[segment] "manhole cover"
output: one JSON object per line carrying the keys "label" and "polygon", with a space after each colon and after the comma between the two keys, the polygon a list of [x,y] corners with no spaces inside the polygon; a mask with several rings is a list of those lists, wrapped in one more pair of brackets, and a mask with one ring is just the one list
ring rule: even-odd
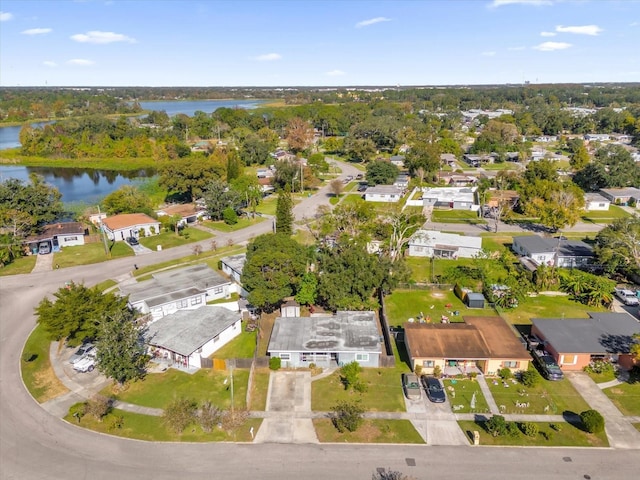
{"label": "manhole cover", "polygon": [[407,465],[412,467],[416,466],[416,463],[415,458],[406,458],[405,460]]}
{"label": "manhole cover", "polygon": [[572,458],[570,457],[563,457],[563,461],[566,462],[572,462]]}

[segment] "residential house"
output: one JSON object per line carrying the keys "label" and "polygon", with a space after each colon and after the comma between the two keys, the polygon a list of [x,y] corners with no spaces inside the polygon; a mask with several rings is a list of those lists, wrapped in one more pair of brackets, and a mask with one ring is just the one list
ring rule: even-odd
{"label": "residential house", "polygon": [[514,372],[527,370],[531,357],[510,326],[500,316],[492,317],[463,316],[463,322],[451,323],[404,323],[405,344],[412,369],[420,365],[424,374],[432,374],[436,366],[447,376],[472,373],[481,373],[487,375],[496,375],[500,369],[507,368]]}
{"label": "residential house", "polygon": [[102,220],[102,229],[110,240],[117,241],[122,241],[129,237],[150,236],[155,235],[160,233],[160,222],[145,214],[139,213],[133,213],[131,214],[121,214],[109,217]]}
{"label": "residential house", "polygon": [[447,166],[451,168],[453,168],[457,166],[457,159],[455,155],[450,153],[442,153],[444,154],[440,154],[440,158],[441,164]]}
{"label": "residential house", "polygon": [[194,310],[178,311],[168,315],[149,325],[144,334],[144,341],[150,354],[153,358],[167,360],[185,369],[201,368],[203,364],[203,358],[207,358],[234,338],[240,334],[242,330],[240,313],[231,311],[223,307],[211,306],[202,306]]}
{"label": "residential house", "polygon": [[433,207],[448,208],[458,210],[470,210],[477,211],[479,208],[476,195],[477,187],[445,187],[427,188],[423,188],[422,199],[425,207]]}
{"label": "residential house", "polygon": [[342,365],[355,361],[364,367],[378,367],[382,348],[382,339],[375,313],[371,311],[339,311],[334,315],[322,315],[307,317],[280,317],[276,318],[269,343],[268,352],[270,356],[280,358],[282,366],[287,368],[308,367],[311,363],[324,368],[334,365]]}
{"label": "residential house", "polygon": [[589,318],[532,318],[532,333],[542,340],[544,349],[553,356],[557,363],[563,370],[580,371],[594,360],[612,360],[616,362],[623,368],[628,370],[633,367],[634,362],[630,352],[630,347],[634,343],[633,334],[640,334],[640,323],[628,313],[588,312]]}
{"label": "residential house", "polygon": [[463,159],[469,166],[474,167],[480,167],[482,164],[491,163],[493,162],[493,158],[489,155],[468,154],[464,154]]}
{"label": "residential house", "polygon": [[152,274],[152,279],[139,282],[131,285],[123,284],[119,286],[121,295],[129,295],[129,305],[145,314],[151,314],[153,321],[180,310],[189,310],[196,309],[213,300],[229,298],[231,294],[237,291],[236,287],[228,280],[205,264],[200,264],[192,266],[173,269]]}
{"label": "residential house", "polygon": [[640,189],[633,187],[628,187],[624,188],[612,188],[600,189],[600,193],[607,198],[613,203],[617,205],[627,205],[631,203],[640,204]]}
{"label": "residential house", "polygon": [[536,266],[543,265],[562,267],[578,267],[583,266],[593,261],[594,257],[593,248],[584,242],[575,240],[569,240],[563,237],[555,238],[547,238],[535,235],[527,236],[515,236],[513,239],[512,249],[516,253],[531,260]]}
{"label": "residential house", "polygon": [[390,163],[391,163],[399,168],[404,168],[405,156],[403,155],[394,155],[389,158]]}
{"label": "residential house", "polygon": [[196,223],[200,220],[207,217],[207,213],[206,209],[193,203],[187,204],[179,204],[168,206],[156,212],[158,216],[180,216],[181,220],[178,222],[178,226],[185,226],[189,224]]}
{"label": "residential house", "polygon": [[519,199],[519,192],[512,190],[497,190],[489,189],[487,192],[486,206],[490,208],[498,208],[501,204],[505,204],[511,206],[509,207],[514,207],[517,203]]}
{"label": "residential house", "polygon": [[438,182],[447,186],[454,187],[461,187],[472,186],[476,185],[478,181],[477,177],[470,175],[460,174],[449,172],[443,171],[439,171],[437,174]]}
{"label": "residential house", "polygon": [[24,242],[32,253],[37,253],[41,244],[46,243],[49,247],[49,251],[54,252],[59,252],[62,247],[70,246],[84,245],[86,232],[85,226],[79,222],[62,222],[60,223],[50,224],[43,227],[40,234],[28,237]]}
{"label": "residential house", "polygon": [[608,211],[611,203],[609,199],[598,193],[584,193],[585,203],[585,211]]}
{"label": "residential house", "polygon": [[246,254],[239,254],[237,255],[227,256],[220,259],[221,267],[222,271],[227,275],[233,279],[236,283],[241,284],[241,280],[243,268],[246,261]]}
{"label": "residential house", "polygon": [[554,135],[543,135],[535,138],[534,141],[542,143],[547,143],[556,142],[558,139],[558,137]]}
{"label": "residential house", "polygon": [[365,190],[364,195],[365,201],[372,202],[381,202],[394,203],[399,202],[403,195],[403,191],[397,187],[392,185],[376,185],[378,186],[369,187]]}
{"label": "residential house", "polygon": [[403,191],[407,190],[409,185],[410,179],[409,175],[405,174],[399,174],[392,185]]}
{"label": "residential house", "polygon": [[609,141],[611,138],[609,134],[585,134],[583,139],[587,142],[596,141],[600,142]]}
{"label": "residential house", "polygon": [[459,258],[473,258],[481,251],[482,245],[482,238],[478,237],[469,237],[456,234],[446,233],[421,229],[415,232],[409,240],[408,245],[408,256],[413,257],[430,257],[454,259]]}

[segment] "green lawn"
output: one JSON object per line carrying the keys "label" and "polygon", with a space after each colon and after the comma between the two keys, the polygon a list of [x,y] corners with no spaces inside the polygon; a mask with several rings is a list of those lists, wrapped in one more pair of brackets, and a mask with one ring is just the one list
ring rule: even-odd
{"label": "green lawn", "polygon": [[[242,425],[233,430],[228,431],[218,428],[209,433],[204,432],[200,426],[196,424],[189,425],[182,434],[177,434],[166,427],[162,418],[158,417],[138,414],[115,409],[100,421],[89,415],[83,416],[80,422],[69,414],[64,419],[69,422],[91,430],[116,436],[147,441],[196,442],[230,441],[251,442],[250,428],[257,432],[263,420],[250,418]],[[112,428],[115,416],[122,417],[122,428]]]}
{"label": "green lawn", "polygon": [[182,235],[177,235],[174,231],[167,232],[163,232],[157,235],[140,238],[139,240],[142,245],[154,251],[156,251],[159,244],[164,249],[201,241],[212,237],[213,235],[208,232],[194,228],[188,227],[181,231]]}
{"label": "green lawn", "polygon": [[491,163],[482,164],[482,168],[486,170],[512,170],[517,171],[521,170],[521,165],[515,162],[511,162],[505,161],[507,162]]}
{"label": "green lawn", "polygon": [[[500,409],[505,414],[546,414],[559,415],[566,411],[573,412],[577,414],[590,408],[586,402],[575,389],[569,380],[565,379],[558,381],[550,381],[542,379],[536,387],[526,387],[519,383],[513,384],[511,380],[507,381],[508,388],[503,386],[502,382],[498,377],[494,382],[490,379],[486,379],[495,401],[498,406],[504,405],[506,409]],[[515,403],[529,403],[529,407],[517,407]]]}
{"label": "green lawn", "polygon": [[50,363],[49,351],[51,342],[47,337],[44,328],[37,326],[32,332],[25,343],[20,362],[21,366],[22,379],[28,391],[38,403],[42,403],[54,398],[67,392],[68,390],[57,377]]}
{"label": "green lawn", "polygon": [[435,209],[432,211],[431,222],[450,223],[484,224],[488,223],[483,219],[478,217],[477,212],[466,210],[445,210]]}
{"label": "green lawn", "polygon": [[599,373],[586,372],[589,377],[596,383],[603,383],[611,381],[615,379],[616,378],[615,371],[611,372]]}
{"label": "green lawn", "polygon": [[503,446],[529,446],[584,447],[608,447],[608,441],[605,433],[595,434],[589,434],[570,424],[565,422],[558,424],[561,427],[559,432],[552,429],[549,423],[541,422],[534,422],[538,425],[539,431],[537,437],[528,437],[522,434],[516,437],[509,436],[509,435],[494,437],[484,430],[484,422],[464,421],[457,422],[469,440],[472,431],[478,431],[480,436],[480,445]]}
{"label": "green lawn", "polygon": [[[452,406],[452,410],[456,413],[490,413],[489,407],[477,381],[465,379],[447,379],[443,381],[449,402]],[[475,407],[471,409],[471,401],[475,392],[476,400]]]}
{"label": "green lawn", "polygon": [[125,257],[135,255],[130,246],[123,242],[109,242],[108,245],[110,249],[110,257],[106,256],[103,243],[98,242],[77,246],[72,246],[64,247],[60,252],[54,253],[53,264],[58,265],[63,268],[89,264],[98,263],[111,259]]}
{"label": "green lawn", "polygon": [[258,216],[254,218],[244,217],[244,216],[239,218],[237,223],[233,225],[226,224],[224,221],[203,221],[202,224],[204,226],[225,233],[232,232],[243,229],[255,224],[262,222],[266,220],[266,217]]}
{"label": "green lawn", "polygon": [[515,325],[529,325],[531,318],[588,318],[587,312],[600,311],[606,311],[601,307],[590,307],[574,301],[567,296],[551,296],[540,295],[533,297],[527,297],[520,302],[518,308],[502,311],[501,315],[511,323]]}
{"label": "green lawn", "polygon": [[[231,394],[229,386],[229,372],[209,369],[201,369],[192,375],[173,369],[169,369],[165,372],[147,374],[144,380],[130,384],[123,392],[113,392],[112,388],[108,387],[101,392],[104,396],[112,396],[118,400],[138,405],[156,408],[165,408],[173,398],[182,397],[192,399],[198,402],[209,400],[215,405],[226,410],[231,407]],[[246,408],[246,393],[249,371],[244,369],[235,369],[233,373],[234,381],[234,408]]]}
{"label": "green lawn", "polygon": [[256,207],[256,211],[265,215],[275,216],[276,212],[277,202],[277,195],[270,195],[262,200],[262,202]]}
{"label": "green lawn", "polygon": [[436,280],[450,269],[457,266],[467,266],[471,267],[476,265],[476,260],[471,258],[447,259],[432,259],[428,257],[406,257],[406,264],[410,267],[412,272],[410,279],[418,283],[431,283]]}
{"label": "green lawn", "polygon": [[250,400],[249,410],[265,411],[266,405],[270,375],[270,370],[267,368],[255,368],[254,373],[253,382]]}
{"label": "green lawn", "polygon": [[33,269],[36,263],[37,255],[31,255],[18,258],[9,264],[4,266],[0,267],[0,276],[12,275],[21,274],[25,274],[30,273]]}
{"label": "green lawn", "polygon": [[624,415],[640,416],[640,381],[636,381],[635,383],[625,383],[605,389],[603,391]]}
{"label": "green lawn", "polygon": [[611,205],[608,211],[595,211],[585,212],[581,217],[581,221],[585,222],[596,223],[612,223],[616,219],[630,217],[631,215],[626,211],[620,207],[615,205]]}
{"label": "green lawn", "polygon": [[204,252],[199,255],[191,255],[168,261],[140,268],[134,271],[133,275],[139,279],[145,277],[154,272],[170,268],[187,266],[199,263],[205,263],[214,269],[218,268],[219,259],[226,256],[245,252],[245,247],[237,246],[226,246],[221,248],[216,247],[215,251],[208,251]]}
{"label": "green lawn", "polygon": [[[439,322],[442,315],[447,315],[452,322],[461,321],[464,315],[477,316],[494,316],[498,314],[492,309],[470,309],[451,291],[441,291],[396,289],[391,295],[385,297],[385,303],[389,326],[401,326],[411,318],[416,318],[422,313],[433,322]],[[452,316],[451,311],[459,311],[459,316]]]}
{"label": "green lawn", "polygon": [[383,443],[406,444],[420,444],[425,442],[415,429],[409,420],[365,420],[363,424],[354,432],[348,432],[340,433],[334,426],[330,418],[324,418],[322,419],[314,419],[313,422],[320,443]]}
{"label": "green lawn", "polygon": [[244,324],[242,333],[218,350],[212,355],[212,358],[226,359],[235,358],[252,358],[256,347],[256,341],[257,331],[249,332],[244,331],[245,326]]}
{"label": "green lawn", "polygon": [[103,292],[108,289],[119,284],[115,281],[116,280],[108,279],[106,280],[95,285],[96,286],[94,287]]}
{"label": "green lawn", "polygon": [[401,381],[401,374],[402,368],[365,368],[360,375],[361,380],[368,386],[367,391],[363,393],[357,393],[352,390],[346,391],[340,380],[340,375],[339,371],[327,377],[312,382],[312,411],[329,411],[338,401],[347,400],[359,401],[366,411],[386,411],[390,412],[405,411],[405,406]]}
{"label": "green lawn", "polygon": [[636,423],[632,425],[635,427],[639,432],[640,430],[640,423]]}

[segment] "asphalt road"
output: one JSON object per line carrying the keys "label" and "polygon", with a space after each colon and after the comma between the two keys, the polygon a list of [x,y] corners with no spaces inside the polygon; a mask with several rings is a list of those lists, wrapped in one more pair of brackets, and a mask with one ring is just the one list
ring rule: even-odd
{"label": "asphalt road", "polygon": [[[132,270],[135,262],[142,266],[180,257],[191,252],[192,247],[186,246],[133,258],[123,258],[101,264],[0,278],[0,480],[63,479],[134,479],[173,480],[177,478],[272,479],[306,478],[369,479],[378,468],[392,468],[418,479],[472,478],[476,480],[503,478],[514,480],[542,477],[546,480],[567,479],[611,479],[622,480],[636,478],[640,467],[640,455],[635,451],[599,449],[536,449],[473,447],[381,446],[365,445],[197,444],[152,443],[118,438],[94,433],[64,422],[46,413],[30,396],[22,384],[19,369],[19,360],[24,342],[35,324],[33,308],[44,296],[53,293],[69,279],[91,285],[108,278],[115,278]],[[267,221],[239,233],[218,236],[218,242],[230,237],[237,243],[269,230]],[[298,207],[297,215],[312,214],[317,205],[329,200],[321,195]]]}

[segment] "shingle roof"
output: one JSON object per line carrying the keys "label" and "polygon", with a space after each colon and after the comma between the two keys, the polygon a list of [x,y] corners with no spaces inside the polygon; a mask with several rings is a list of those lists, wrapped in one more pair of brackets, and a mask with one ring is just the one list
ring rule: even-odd
{"label": "shingle roof", "polygon": [[179,215],[183,218],[193,216],[204,211],[204,209],[198,207],[192,203],[187,204],[182,204],[172,205],[159,210],[167,215]]}
{"label": "shingle roof", "polygon": [[552,238],[547,238],[536,235],[520,236],[514,237],[514,243],[517,243],[524,247],[530,254],[545,253],[553,253],[557,251],[560,257],[584,257],[593,256],[593,250],[587,243],[577,240],[571,240]]}
{"label": "shingle roof", "polygon": [[83,224],[79,222],[63,222],[59,223],[44,226],[41,234],[27,238],[27,241],[37,241],[50,239],[58,235],[79,235],[81,236],[85,234],[85,228]]}
{"label": "shingle roof", "polygon": [[131,214],[122,214],[109,217],[102,220],[102,223],[106,225],[111,230],[115,230],[140,225],[157,224],[160,222],[145,214],[139,213],[133,213]]}

